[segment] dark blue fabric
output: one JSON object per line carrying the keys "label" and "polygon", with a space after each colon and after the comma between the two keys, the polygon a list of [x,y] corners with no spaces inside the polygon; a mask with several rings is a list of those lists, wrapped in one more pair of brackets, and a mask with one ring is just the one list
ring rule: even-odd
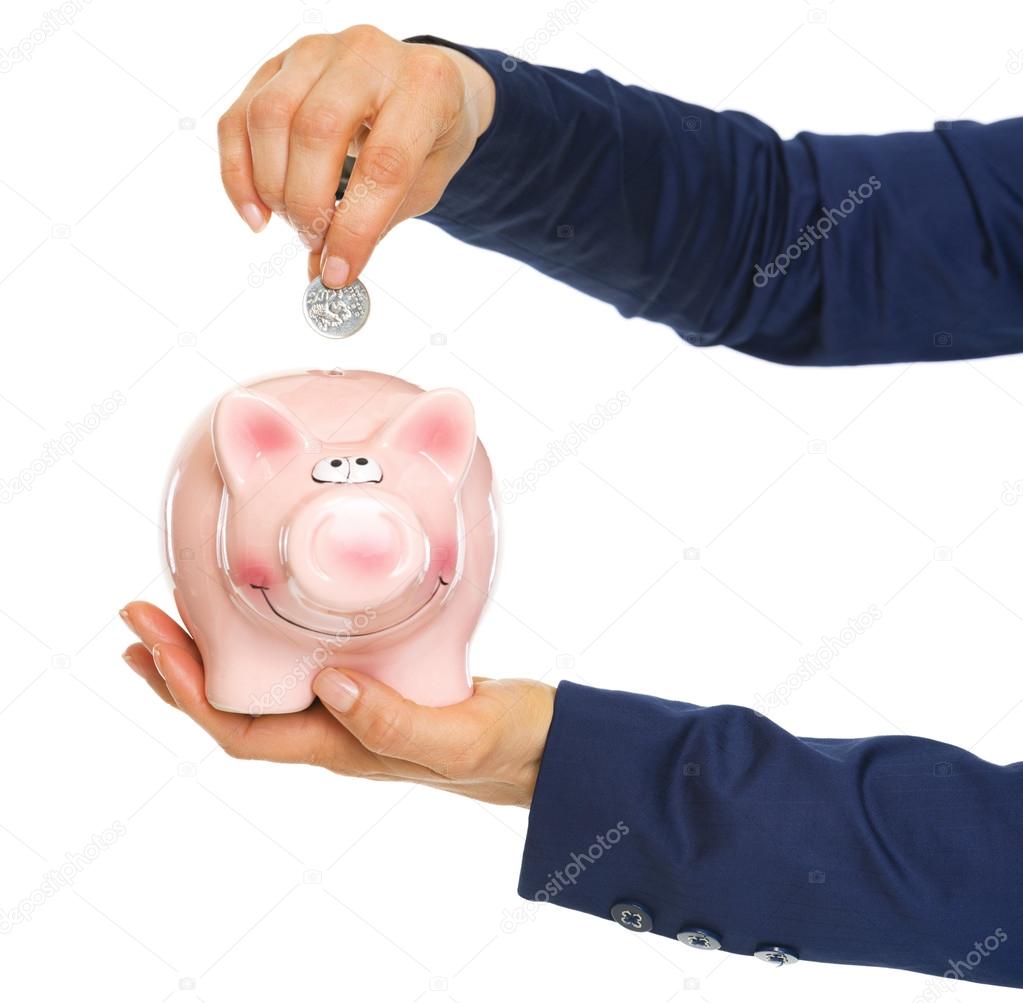
{"label": "dark blue fabric", "polygon": [[[976,357],[1023,351],[1023,118],[987,125],[965,122],[940,123],[933,132],[867,136],[822,136],[804,132],[785,142],[770,127],[744,113],[718,112],[615,81],[595,70],[584,74],[526,63],[494,50],[463,47],[428,35],[415,40],[442,42],[472,55],[490,71],[497,88],[494,120],[427,219],[465,242],[510,256],[634,316],[665,323],[694,345],[723,344],[761,358],[789,364],[828,365]],[[792,252],[785,274],[754,280],[788,249]]]}
{"label": "dark blue fabric", "polygon": [[748,955],[764,944],[793,948],[802,960],[890,967],[1023,988],[1023,764],[995,766],[961,749],[917,737],[891,736],[851,740],[796,738],[751,709],[727,705],[706,707],[561,682],[532,805],[518,894],[608,918],[612,904],[624,900],[640,902],[653,915],[653,933],[673,938],[682,928],[705,928],[720,934],[724,950]]}
{"label": "dark blue fabric", "polygon": [[[456,46],[488,67],[498,88],[494,120],[428,219],[465,242],[512,256],[630,315],[666,323],[694,345],[722,344],[777,363],[825,365],[976,357],[1023,349],[1023,118],[991,125],[947,122],[932,132],[871,137],[800,135],[787,142],[747,114],[713,111],[619,83],[598,72],[581,74],[518,62],[497,51]],[[530,817],[519,893],[607,918],[615,901],[636,900],[652,913],[655,933],[673,938],[681,927],[705,927],[721,935],[724,949],[748,955],[764,944],[793,948],[803,959],[893,967],[1023,988],[1023,765],[995,766],[959,749],[921,738],[799,739],[746,708],[697,706],[561,683]],[[785,273],[768,277],[767,268],[800,238]]]}

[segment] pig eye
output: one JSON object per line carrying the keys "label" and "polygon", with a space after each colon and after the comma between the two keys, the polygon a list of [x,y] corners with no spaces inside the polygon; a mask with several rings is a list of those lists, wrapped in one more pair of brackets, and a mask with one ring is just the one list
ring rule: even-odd
{"label": "pig eye", "polygon": [[349,479],[350,466],[348,458],[331,458],[321,460],[316,463],[312,472],[312,479],[319,483],[347,483]]}
{"label": "pig eye", "polygon": [[382,471],[378,464],[372,459],[360,456],[351,459],[349,483],[375,483],[382,481]]}

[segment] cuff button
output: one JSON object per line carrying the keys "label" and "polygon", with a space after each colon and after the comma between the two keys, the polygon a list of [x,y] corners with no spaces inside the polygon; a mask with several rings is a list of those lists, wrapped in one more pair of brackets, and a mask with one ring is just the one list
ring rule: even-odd
{"label": "cuff button", "polygon": [[645,907],[635,902],[625,901],[616,903],[611,907],[610,914],[613,920],[627,929],[638,932],[646,932],[651,930],[653,925],[651,915]]}
{"label": "cuff button", "polygon": [[754,951],[754,956],[758,959],[772,964],[777,967],[781,967],[792,964],[798,961],[798,955],[790,948],[774,945],[761,947]]}
{"label": "cuff button", "polygon": [[721,937],[717,934],[702,928],[687,928],[679,931],[676,936],[679,941],[688,946],[701,950],[716,950],[721,948]]}

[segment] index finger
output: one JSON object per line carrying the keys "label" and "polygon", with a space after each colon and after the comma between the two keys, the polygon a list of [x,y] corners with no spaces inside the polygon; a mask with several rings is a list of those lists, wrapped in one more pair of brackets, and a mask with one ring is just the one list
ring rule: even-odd
{"label": "index finger", "polygon": [[444,56],[430,57],[428,68],[414,71],[424,76],[422,86],[398,85],[389,93],[374,120],[358,155],[342,200],[336,207],[325,241],[323,281],[326,286],[349,285],[358,276],[379,240],[408,196],[437,140],[450,125],[445,105],[451,92],[439,77],[448,72],[444,64],[451,64],[451,72],[459,72]]}

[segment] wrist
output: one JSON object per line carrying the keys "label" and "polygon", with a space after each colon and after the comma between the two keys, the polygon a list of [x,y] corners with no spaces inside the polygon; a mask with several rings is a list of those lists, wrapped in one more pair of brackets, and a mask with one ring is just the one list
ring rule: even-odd
{"label": "wrist", "polygon": [[481,63],[460,51],[449,46],[441,45],[430,46],[443,52],[456,64],[462,77],[464,92],[464,108],[469,120],[473,140],[478,139],[489,126],[493,118],[496,98],[496,89],[492,76]]}
{"label": "wrist", "polygon": [[520,794],[518,804],[523,808],[530,809],[553,716],[555,689],[547,684],[536,683],[530,695],[530,706],[524,733],[524,740],[516,787]]}

